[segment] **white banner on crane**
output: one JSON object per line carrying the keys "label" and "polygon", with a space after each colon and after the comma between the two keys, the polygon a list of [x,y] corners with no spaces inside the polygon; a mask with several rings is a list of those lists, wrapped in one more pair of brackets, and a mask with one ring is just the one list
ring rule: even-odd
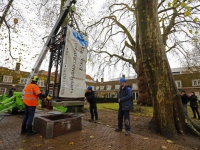
{"label": "white banner on crane", "polygon": [[75,98],[79,98],[84,97],[85,92],[86,88],[85,80],[86,72],[87,51],[86,46],[87,48],[88,41],[87,37],[79,33],[70,27],[69,26],[67,27],[66,40],[65,47],[64,51],[62,68],[61,79],[61,85],[59,95],[60,97]]}

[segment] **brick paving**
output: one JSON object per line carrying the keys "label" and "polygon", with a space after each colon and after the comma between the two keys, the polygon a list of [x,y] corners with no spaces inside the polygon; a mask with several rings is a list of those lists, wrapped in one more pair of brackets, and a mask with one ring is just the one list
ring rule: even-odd
{"label": "brick paving", "polygon": [[[190,148],[183,147],[179,145],[169,143],[165,140],[149,138],[147,139],[143,136],[136,134],[131,133],[131,136],[125,136],[123,132],[118,133],[114,132],[114,128],[104,125],[97,123],[92,123],[85,120],[84,115],[82,122],[82,130],[55,137],[51,139],[47,139],[43,137],[39,134],[32,136],[20,135],[20,130],[22,119],[22,115],[16,115],[0,116],[0,150],[166,150],[164,149],[173,150],[189,150]],[[47,114],[47,111],[40,111],[35,113],[37,115]]]}

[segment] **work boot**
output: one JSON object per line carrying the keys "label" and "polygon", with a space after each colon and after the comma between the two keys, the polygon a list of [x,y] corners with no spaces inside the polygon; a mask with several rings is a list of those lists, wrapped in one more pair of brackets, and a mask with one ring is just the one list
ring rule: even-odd
{"label": "work boot", "polygon": [[21,134],[26,134],[26,125],[22,125],[21,130]]}
{"label": "work boot", "polygon": [[117,128],[113,131],[118,132],[122,132],[122,129]]}
{"label": "work boot", "polygon": [[125,134],[126,135],[130,135],[130,131],[126,131]]}
{"label": "work boot", "polygon": [[32,130],[32,126],[27,126],[27,130],[26,135],[29,136],[37,134],[38,133]]}

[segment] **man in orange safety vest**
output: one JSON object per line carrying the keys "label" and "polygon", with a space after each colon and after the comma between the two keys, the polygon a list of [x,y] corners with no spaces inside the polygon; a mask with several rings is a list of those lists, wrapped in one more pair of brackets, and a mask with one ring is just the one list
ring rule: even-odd
{"label": "man in orange safety vest", "polygon": [[21,133],[22,134],[32,135],[36,134],[36,132],[32,130],[32,123],[33,121],[36,108],[36,107],[38,104],[38,98],[40,98],[42,100],[48,100],[52,99],[50,97],[43,94],[42,94],[40,89],[38,85],[37,84],[38,78],[39,77],[35,76],[32,78],[32,82],[26,86],[25,91],[23,97],[23,101],[25,105],[25,114],[22,122]]}

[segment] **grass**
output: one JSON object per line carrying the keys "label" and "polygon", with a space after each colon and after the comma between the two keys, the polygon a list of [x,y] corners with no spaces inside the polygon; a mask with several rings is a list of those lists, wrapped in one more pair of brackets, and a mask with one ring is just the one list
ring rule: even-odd
{"label": "grass", "polygon": [[[133,111],[130,112],[132,113],[136,116],[140,116],[151,117],[153,116],[153,108],[151,107],[143,106],[139,106],[135,103],[134,102],[134,107]],[[103,110],[118,111],[119,105],[118,103],[98,103],[97,106],[98,110]],[[200,125],[200,120],[194,119],[191,117],[193,117],[193,113],[192,110],[188,104],[188,111],[189,115],[192,119],[193,121],[199,125]],[[89,104],[88,104],[83,107],[88,108],[89,108]],[[199,107],[199,111],[200,113],[200,109]]]}

